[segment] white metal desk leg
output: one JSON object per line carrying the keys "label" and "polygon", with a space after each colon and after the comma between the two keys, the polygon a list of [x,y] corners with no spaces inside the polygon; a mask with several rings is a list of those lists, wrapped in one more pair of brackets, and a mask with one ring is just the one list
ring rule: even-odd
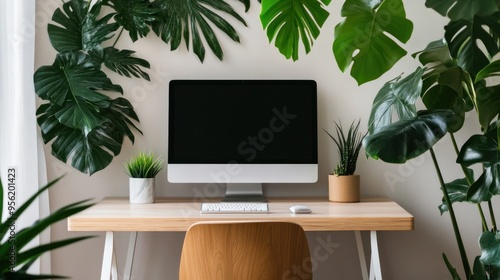
{"label": "white metal desk leg", "polygon": [[354,232],[355,234],[356,242],[358,253],[360,264],[361,269],[362,277],[363,280],[368,280],[368,273],[367,266],[362,239],[360,231],[356,231]]}
{"label": "white metal desk leg", "polygon": [[106,232],[104,249],[102,266],[101,275],[101,280],[109,280],[110,278],[114,280],[118,280],[118,276],[117,269],[115,254],[114,245],[114,232]]}
{"label": "white metal desk leg", "polygon": [[372,231],[370,232],[371,244],[371,255],[370,276],[370,280],[375,280],[373,279],[382,280],[381,268],[380,261],[378,246],[377,233],[376,231]]}
{"label": "white metal desk leg", "polygon": [[124,280],[131,280],[131,275],[134,257],[136,244],[137,236],[137,232],[131,232],[129,238],[129,245],[127,253],[127,257],[125,266],[124,275]]}

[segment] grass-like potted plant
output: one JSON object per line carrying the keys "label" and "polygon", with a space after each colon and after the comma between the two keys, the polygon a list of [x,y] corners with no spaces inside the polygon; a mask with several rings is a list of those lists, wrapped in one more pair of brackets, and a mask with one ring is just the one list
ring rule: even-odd
{"label": "grass-like potted plant", "polygon": [[336,136],[332,135],[326,129],[325,131],[335,143],[339,157],[339,161],[334,169],[332,174],[329,175],[329,200],[335,202],[359,202],[360,198],[360,175],[355,174],[357,160],[364,136],[366,135],[359,132],[360,120],[357,123],[353,122],[346,134],[344,131],[341,124],[335,122],[336,130]]}
{"label": "grass-like potted plant", "polygon": [[155,182],[154,180],[156,176],[163,168],[163,161],[161,157],[156,157],[151,151],[147,154],[143,152],[139,152],[136,156],[132,157],[129,161],[125,163],[125,167],[126,171],[129,176],[129,195],[130,203],[154,203],[155,195]]}

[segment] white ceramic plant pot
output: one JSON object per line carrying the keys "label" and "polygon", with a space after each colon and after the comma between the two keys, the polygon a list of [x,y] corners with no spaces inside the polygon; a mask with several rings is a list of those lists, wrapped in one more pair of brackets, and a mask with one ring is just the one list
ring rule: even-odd
{"label": "white ceramic plant pot", "polygon": [[139,204],[150,203],[154,203],[155,195],[155,184],[154,178],[129,178],[129,197],[130,203]]}

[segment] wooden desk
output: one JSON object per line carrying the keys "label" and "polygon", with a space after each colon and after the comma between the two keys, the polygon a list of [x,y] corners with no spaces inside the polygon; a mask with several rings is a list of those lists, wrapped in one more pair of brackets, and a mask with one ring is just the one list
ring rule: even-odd
{"label": "wooden desk", "polygon": [[[199,212],[201,200],[193,199],[159,199],[153,204],[130,204],[127,198],[107,198],[88,209],[68,218],[68,231],[105,231],[106,235],[101,280],[118,279],[114,250],[113,232],[121,231],[132,232],[130,239],[128,254],[125,269],[125,279],[130,279],[137,232],[142,231],[186,231],[193,223],[208,221],[288,221],[298,223],[307,231],[354,231],[360,260],[363,279],[382,279],[378,252],[377,231],[398,231],[413,230],[413,216],[396,203],[388,199],[382,198],[370,198],[364,199],[359,203],[331,203],[326,198],[320,199],[303,199],[299,198],[285,199],[272,199],[269,203],[269,213],[261,214],[203,214]],[[370,231],[371,257],[370,274],[368,274],[360,231]],[[294,214],[290,212],[289,207],[297,204],[306,204],[314,211],[310,214]]]}

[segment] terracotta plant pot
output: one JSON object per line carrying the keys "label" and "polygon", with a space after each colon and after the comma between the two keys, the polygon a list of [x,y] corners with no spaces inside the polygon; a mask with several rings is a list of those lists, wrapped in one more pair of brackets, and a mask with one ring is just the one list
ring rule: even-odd
{"label": "terracotta plant pot", "polygon": [[345,176],[329,175],[329,200],[333,202],[360,202],[360,175],[347,175]]}
{"label": "terracotta plant pot", "polygon": [[155,197],[155,183],[154,178],[129,178],[129,197],[130,203],[135,203],[139,204],[144,203],[154,203]]}

